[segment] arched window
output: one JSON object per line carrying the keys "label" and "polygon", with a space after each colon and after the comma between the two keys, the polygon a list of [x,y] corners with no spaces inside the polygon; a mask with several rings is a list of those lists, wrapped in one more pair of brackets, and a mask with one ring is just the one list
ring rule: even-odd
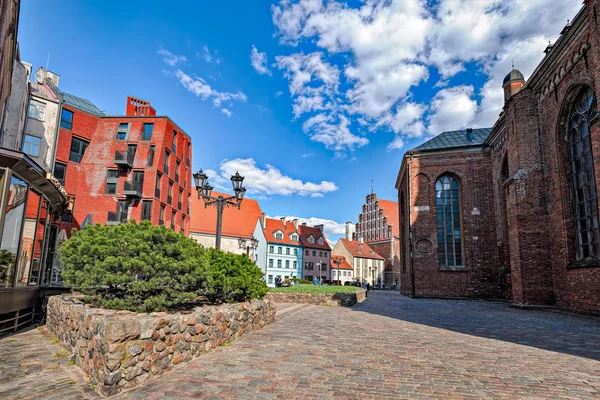
{"label": "arched window", "polygon": [[576,251],[577,259],[581,259],[600,255],[597,200],[594,169],[589,127],[589,122],[596,116],[596,102],[594,94],[591,88],[587,87],[581,90],[574,103],[569,120],[568,142],[572,189],[573,214],[575,223],[576,245]]}
{"label": "arched window", "polygon": [[459,184],[456,179],[449,175],[445,175],[436,180],[436,205],[439,265],[442,267],[451,266],[459,266],[463,265],[462,249],[462,240],[460,214],[460,207]]}

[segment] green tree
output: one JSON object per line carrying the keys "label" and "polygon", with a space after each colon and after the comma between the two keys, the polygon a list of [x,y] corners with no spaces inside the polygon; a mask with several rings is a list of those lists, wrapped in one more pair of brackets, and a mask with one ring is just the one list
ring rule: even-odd
{"label": "green tree", "polygon": [[106,308],[125,309],[140,312],[163,310],[192,300],[207,291],[211,276],[209,272],[209,260],[206,250],[191,239],[160,226],[153,226],[146,220],[139,224],[129,223],[112,226],[99,225],[89,226],[80,231],[73,231],[72,237],[63,244],[59,250],[60,260],[64,266],[63,276],[67,285],[86,294],[91,301]]}
{"label": "green tree", "polygon": [[209,258],[210,268],[210,281],[205,294],[211,302],[244,301],[251,298],[259,298],[265,295],[267,291],[267,287],[263,279],[263,274],[259,267],[245,255],[240,255],[229,253],[224,253],[211,248],[207,250]]}

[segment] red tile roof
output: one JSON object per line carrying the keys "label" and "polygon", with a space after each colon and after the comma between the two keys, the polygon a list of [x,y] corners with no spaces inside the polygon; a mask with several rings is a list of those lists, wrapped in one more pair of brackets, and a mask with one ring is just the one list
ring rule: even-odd
{"label": "red tile roof", "polygon": [[[346,269],[353,270],[352,266],[349,264],[344,256],[340,256],[332,255],[331,258],[331,263],[332,269]],[[339,261],[339,265],[338,267],[338,263]]]}
{"label": "red tile roof", "polygon": [[376,253],[370,246],[365,243],[358,241],[351,241],[344,238],[340,239],[345,246],[348,250],[353,256],[363,258],[384,260],[384,258]]}
{"label": "red tile roof", "polygon": [[[300,235],[301,240],[304,247],[319,249],[327,250],[331,250],[327,240],[319,228],[301,225],[298,228]],[[309,243],[308,238],[312,235],[314,239],[313,244]],[[321,246],[318,242],[318,240],[321,236],[323,239],[323,243]]]}
{"label": "red tile roof", "polygon": [[[257,201],[246,197],[242,202],[240,210],[235,207],[224,208],[222,222],[222,235],[226,236],[251,238],[255,228],[257,221],[262,215],[262,211]],[[192,193],[191,198],[190,212],[191,216],[191,223],[190,232],[195,233],[216,234],[216,230],[217,208],[214,206],[204,207],[204,201],[197,198],[197,193]],[[230,194],[213,191],[212,197],[221,195],[225,197],[232,196]]]}
{"label": "red tile roof", "polygon": [[398,202],[387,200],[383,200],[379,199],[379,209],[384,208],[383,213],[387,218],[387,223],[393,225],[393,237],[399,237],[399,221],[398,206]]}
{"label": "red tile roof", "polygon": [[[301,246],[300,240],[293,242],[290,237],[294,233],[298,234],[298,233],[292,221],[286,221],[285,226],[281,219],[266,218],[266,224],[264,232],[267,242],[272,243],[278,243],[297,246]],[[283,234],[283,239],[276,239],[274,235],[277,231],[281,231]]]}

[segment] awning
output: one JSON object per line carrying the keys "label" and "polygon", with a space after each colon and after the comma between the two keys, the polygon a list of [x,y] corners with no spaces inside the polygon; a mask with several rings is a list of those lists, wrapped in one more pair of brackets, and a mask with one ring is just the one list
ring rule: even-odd
{"label": "awning", "polygon": [[65,207],[67,203],[67,195],[64,189],[58,182],[53,182],[46,177],[47,172],[42,168],[32,159],[22,152],[15,151],[4,148],[0,148],[0,167],[9,168],[16,174],[25,180],[45,197],[47,198],[50,203],[51,208],[54,210]]}

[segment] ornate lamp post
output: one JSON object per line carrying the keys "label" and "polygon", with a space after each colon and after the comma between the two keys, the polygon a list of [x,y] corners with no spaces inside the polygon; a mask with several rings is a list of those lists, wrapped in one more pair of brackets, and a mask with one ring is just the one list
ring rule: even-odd
{"label": "ornate lamp post", "polygon": [[237,171],[235,175],[231,175],[231,179],[235,195],[228,197],[219,196],[217,197],[211,197],[211,192],[213,188],[208,182],[208,176],[200,169],[197,173],[193,175],[197,192],[198,192],[198,198],[204,200],[205,207],[212,205],[217,206],[216,246],[215,244],[216,250],[220,250],[221,233],[222,225],[222,215],[224,207],[236,207],[239,209],[244,197],[246,190],[242,185],[244,178]]}
{"label": "ornate lamp post", "polygon": [[247,253],[247,255],[250,259],[249,250],[251,249],[255,250],[258,246],[258,240],[253,237],[252,238],[248,240],[244,238],[238,238],[238,242],[240,249],[245,249]]}

